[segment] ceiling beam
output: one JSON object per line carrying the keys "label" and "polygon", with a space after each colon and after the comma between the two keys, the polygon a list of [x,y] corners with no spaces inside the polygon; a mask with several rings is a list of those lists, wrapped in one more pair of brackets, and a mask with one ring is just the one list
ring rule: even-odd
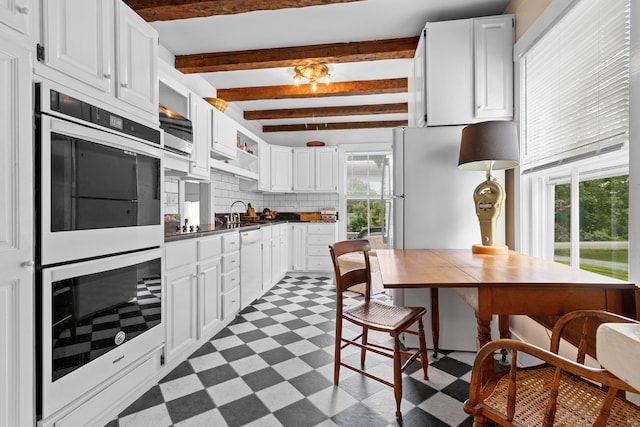
{"label": "ceiling beam", "polygon": [[408,89],[407,78],[396,78],[398,79],[373,80],[346,82],[333,82],[328,85],[323,84],[319,84],[315,92],[312,89],[310,84],[300,85],[288,85],[253,87],[217,89],[217,97],[221,98],[228,102],[248,101],[253,100],[276,99],[307,98],[339,96],[368,95],[398,93],[406,93]]}
{"label": "ceiling beam", "polygon": [[173,20],[222,15],[238,14],[262,10],[275,10],[287,8],[293,8],[351,2],[360,0],[125,0],[126,3],[144,19],[149,22]]}
{"label": "ceiling beam", "polygon": [[398,120],[396,121],[372,121],[350,122],[319,123],[307,124],[277,125],[263,126],[263,132],[276,132],[301,131],[341,130],[365,129],[380,128],[388,128],[408,125],[408,121],[404,120]]}
{"label": "ceiling beam", "polygon": [[281,109],[244,111],[244,119],[249,120],[290,119],[298,118],[317,117],[348,116],[355,115],[393,114],[398,113],[408,113],[408,103],[395,103],[393,104],[380,104],[366,105],[307,108]]}
{"label": "ceiling beam", "polygon": [[286,67],[291,67],[312,62],[333,64],[355,62],[380,60],[413,58],[419,37],[414,37],[380,40],[288,47],[278,48],[180,55],[175,57],[175,68],[186,74],[227,71],[247,70]]}

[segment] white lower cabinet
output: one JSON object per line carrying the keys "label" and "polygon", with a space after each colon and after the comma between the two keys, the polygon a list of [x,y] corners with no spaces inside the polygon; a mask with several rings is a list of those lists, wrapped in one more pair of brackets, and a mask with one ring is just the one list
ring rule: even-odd
{"label": "white lower cabinet", "polygon": [[329,252],[328,246],[334,243],[337,238],[337,227],[335,223],[301,223],[295,224],[291,227],[292,233],[291,247],[292,267],[293,271],[331,272],[333,268]]}
{"label": "white lower cabinet", "polygon": [[281,274],[282,266],[281,262],[282,254],[282,246],[280,242],[281,236],[281,232],[283,225],[276,225],[272,227],[271,252],[271,280],[272,286],[278,283],[281,278]]}
{"label": "white lower cabinet", "polygon": [[189,240],[165,245],[165,267],[166,311],[167,315],[166,324],[166,352],[167,360],[171,361],[176,355],[195,345],[198,338],[197,333],[197,264],[197,251],[196,240]]}
{"label": "white lower cabinet", "polygon": [[328,272],[332,271],[333,267],[328,247],[336,241],[337,228],[335,223],[310,223],[307,227],[307,269],[310,271],[315,271]]}
{"label": "white lower cabinet", "polygon": [[165,244],[166,326],[166,355],[168,361],[193,349],[199,340],[208,339],[219,329],[222,321],[220,296],[222,284],[222,241],[224,236],[216,235]]}
{"label": "white lower cabinet", "polygon": [[222,311],[222,318],[226,321],[231,319],[240,311],[240,242],[239,233],[236,231],[222,235],[222,293],[221,297]]}
{"label": "white lower cabinet", "polygon": [[291,240],[291,249],[290,253],[291,255],[292,271],[303,271],[307,270],[307,223],[300,223],[298,224],[293,224],[291,228],[292,235]]}
{"label": "white lower cabinet", "polygon": [[221,321],[220,295],[221,283],[221,255],[222,251],[221,236],[213,236],[199,239],[197,243],[198,251],[198,262],[197,266],[198,278],[198,338],[210,338]]}
{"label": "white lower cabinet", "polygon": [[262,234],[262,288],[263,292],[269,290],[273,284],[273,276],[272,272],[273,262],[272,260],[273,256],[273,230],[275,227],[271,226],[261,228]]}
{"label": "white lower cabinet", "polygon": [[289,271],[291,263],[290,249],[291,247],[291,231],[287,224],[282,224],[277,227],[280,227],[280,261],[279,280]]}

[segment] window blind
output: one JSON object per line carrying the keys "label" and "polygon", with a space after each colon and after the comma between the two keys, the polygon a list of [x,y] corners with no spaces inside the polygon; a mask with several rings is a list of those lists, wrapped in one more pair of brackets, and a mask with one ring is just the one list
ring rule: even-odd
{"label": "window blind", "polygon": [[524,113],[521,128],[523,135],[523,147],[521,166],[524,173],[569,162],[624,147],[628,142],[629,112],[630,0],[581,0],[523,56],[522,94]]}

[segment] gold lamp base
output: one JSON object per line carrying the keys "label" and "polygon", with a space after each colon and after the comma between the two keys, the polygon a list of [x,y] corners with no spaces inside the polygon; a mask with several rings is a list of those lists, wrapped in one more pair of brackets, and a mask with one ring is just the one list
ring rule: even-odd
{"label": "gold lamp base", "polygon": [[499,255],[504,255],[508,254],[509,248],[505,245],[494,245],[490,246],[486,245],[476,244],[472,246],[472,253],[476,254]]}

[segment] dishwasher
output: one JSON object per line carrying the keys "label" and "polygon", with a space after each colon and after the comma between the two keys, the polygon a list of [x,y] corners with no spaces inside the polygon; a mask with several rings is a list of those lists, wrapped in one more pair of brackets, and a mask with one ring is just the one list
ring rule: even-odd
{"label": "dishwasher", "polygon": [[259,228],[254,230],[244,231],[240,232],[240,271],[241,307],[245,307],[258,297],[262,289],[262,234]]}

